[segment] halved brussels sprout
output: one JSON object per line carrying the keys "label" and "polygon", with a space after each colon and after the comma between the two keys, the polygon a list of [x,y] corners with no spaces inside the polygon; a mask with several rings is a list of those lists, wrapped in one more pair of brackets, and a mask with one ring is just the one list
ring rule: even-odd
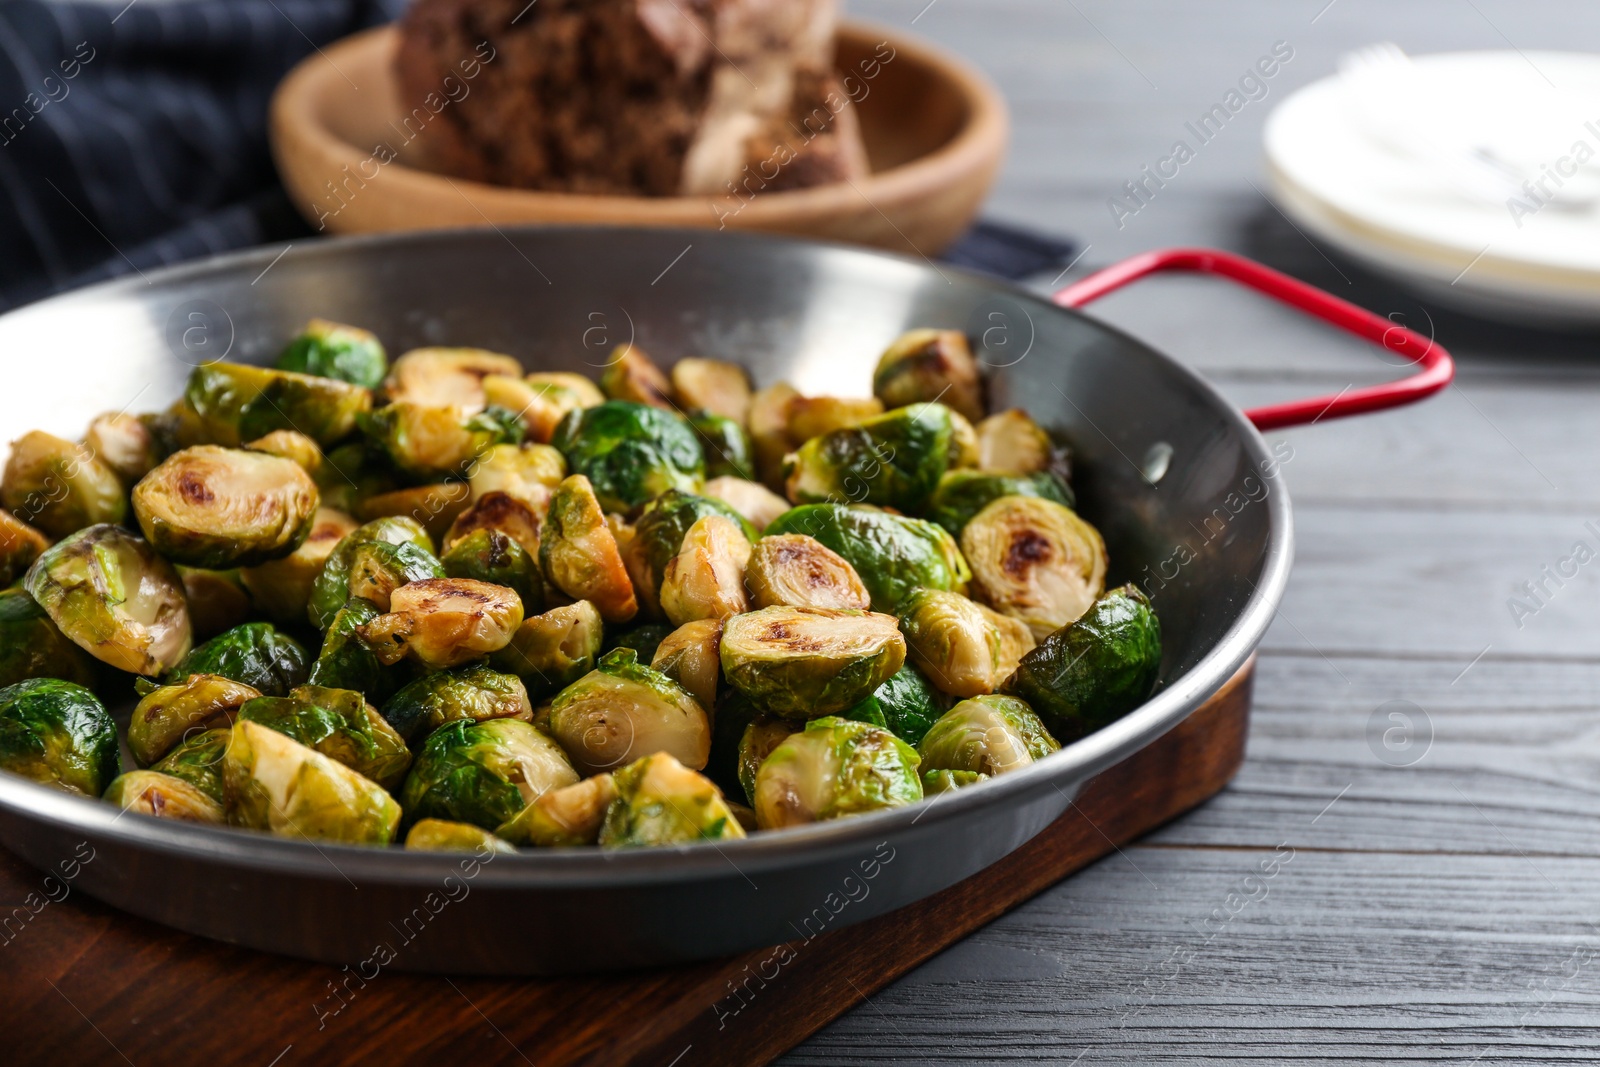
{"label": "halved brussels sprout", "polygon": [[95,525],[82,530],[51,547],[34,562],[23,581],[26,589],[67,637],[101,661],[131,673],[153,677],[171,668],[188,653],[191,643],[191,627],[180,579],[170,563],[155,553],[146,541],[115,525]]}
{"label": "halved brussels sprout", "polygon": [[288,556],[240,570],[240,579],[255,605],[274,622],[304,624],[314,585],[328,559],[345,536],[356,530],[358,524],[350,515],[332,508],[322,507],[315,512],[309,532],[299,547]]}
{"label": "halved brussels sprout", "polygon": [[1049,470],[1054,462],[1057,447],[1046,431],[1024,412],[1018,409],[1012,409],[986,417],[976,425],[979,445],[979,468],[986,472],[1025,474]]}
{"label": "halved brussels sprout", "polygon": [[556,608],[525,620],[513,635],[506,647],[491,655],[491,664],[498,669],[513,673],[521,679],[531,700],[538,701],[564,688],[593,670],[602,649],[603,622],[597,609],[590,602],[580,600],[573,604]]}
{"label": "halved brussels sprout", "polygon": [[840,713],[840,717],[883,727],[915,747],[943,712],[939,695],[924,675],[908,662],[892,677],[866,698]]}
{"label": "halved brussels sprout", "polygon": [[956,411],[950,410],[952,432],[950,444],[948,465],[951,471],[978,467],[981,456],[976,431],[972,423]]}
{"label": "halved brussels sprout", "polygon": [[616,347],[599,379],[600,388],[610,399],[648,405],[667,410],[674,410],[671,383],[650,358],[635,345],[627,344]]}
{"label": "halved brussels sprout", "polygon": [[132,491],[133,509],[143,533],[157,549],[176,562],[213,569],[253,565],[292,554],[310,532],[320,496],[313,481],[297,463],[275,455],[206,445],[179,451],[150,472]]}
{"label": "halved brussels sprout", "polygon": [[469,415],[482,410],[487,405],[482,381],[492,375],[521,376],[521,364],[514,357],[475,348],[430,347],[410,350],[395,360],[383,385],[384,396],[391,402],[406,401],[421,404],[456,408]]}
{"label": "halved brussels sprout", "polygon": [[494,831],[547,791],[576,783],[579,779],[559,745],[529,723],[501,717],[477,723],[461,720],[451,721],[427,737],[405,782],[401,799],[409,822],[431,817],[464,822]]}
{"label": "halved brussels sprout", "polygon": [[693,696],[665,674],[638,663],[632,649],[616,649],[602,656],[596,669],[559,692],[550,703],[550,731],[585,776],[614,769],[650,753],[665,751],[694,769],[704,768],[709,755],[711,736],[709,715]]}
{"label": "halved brussels sprout", "polygon": [[95,417],[90,423],[84,438],[84,446],[129,484],[135,483],[162,460],[162,447],[145,419],[125,412],[107,412]]}
{"label": "halved brussels sprout", "polygon": [[849,561],[867,588],[875,611],[891,611],[911,591],[920,587],[961,591],[971,575],[953,537],[934,523],[876,511],[833,504],[814,504],[791,509],[768,526],[763,535],[806,534]]}
{"label": "halved brussels sprout", "polygon": [[543,573],[557,588],[573,598],[592,601],[607,622],[625,622],[637,615],[638,603],[616,541],[589,479],[580,473],[564,480],[553,496],[538,550]]}
{"label": "halved brussels sprout", "polygon": [[0,689],[0,769],[69,792],[98,798],[118,772],[118,747],[116,727],[110,715],[89,690],[72,682],[36,677]]}
{"label": "halved brussels sprout", "polygon": [[670,563],[677,555],[690,528],[699,520],[709,515],[720,515],[738,522],[746,540],[754,540],[757,534],[732,507],[719,500],[689,492],[670,490],[646,504],[635,526],[635,558],[639,566],[632,571],[636,585],[655,597]]}
{"label": "halved brussels sprout", "polygon": [[757,607],[784,606],[867,610],[871,603],[865,586],[849,562],[813,538],[800,534],[781,534],[762,538],[755,545],[748,564],[747,573],[752,603]]}
{"label": "halved brussels sprout", "polygon": [[457,666],[505,647],[523,620],[522,602],[511,589],[468,579],[428,579],[403,585],[392,593],[389,612],[358,628],[357,632],[383,663],[392,664],[409,654],[428,669],[439,670]]}
{"label": "halved brussels sprout", "polygon": [[32,678],[53,678],[69,681],[91,689],[95,683],[94,659],[65,636],[36,602],[22,589],[0,590],[0,688]]}
{"label": "halved brussels sprout", "polygon": [[802,397],[795,399],[789,407],[787,430],[789,440],[797,447],[810,439],[857,426],[885,413],[884,405],[876,398]]}
{"label": "halved brussels sprout", "polygon": [[924,772],[922,776],[923,789],[926,797],[932,797],[942,793],[951,792],[989,780],[990,775],[984,773],[967,771],[955,771],[939,768]]}
{"label": "halved brussels sprout", "polygon": [[163,757],[151,765],[149,769],[186,781],[219,804],[224,804],[223,759],[232,735],[230,725],[201,730],[191,730]]}
{"label": "halved brussels sprout", "polygon": [[468,473],[472,497],[475,502],[490,493],[502,492],[522,502],[536,515],[543,513],[555,489],[566,476],[566,462],[561,453],[547,444],[525,443],[521,445],[498,444],[481,455]]}
{"label": "halved brussels sprout", "polygon": [[784,607],[769,607],[731,618],[725,625],[719,653],[725,678],[766,712],[800,720],[836,714],[861,701],[901,669],[907,651],[893,616],[868,612]]}
{"label": "halved brussels sprout", "polygon": [[620,401],[609,401],[598,406],[581,409],[566,415],[551,441],[563,454],[571,472],[588,477],[604,510],[624,512],[673,488],[696,493],[704,481],[704,456],[698,440],[688,423],[677,414],[645,405]]}
{"label": "halved brussels sprout", "polygon": [[185,391],[185,402],[198,418],[199,427],[208,442],[233,448],[281,429],[295,430],[313,439],[319,446],[328,447],[349,436],[356,428],[358,416],[370,410],[373,397],[368,389],[334,379],[236,363],[211,362],[193,369]]}
{"label": "halved brussels sprout", "polygon": [[791,507],[788,501],[756,481],[730,477],[718,477],[707,481],[703,496],[725,504],[748,522],[755,531],[759,532]]}
{"label": "halved brussels sprout", "polygon": [[525,613],[541,611],[544,604],[543,579],[535,559],[515,539],[497,529],[480,528],[457,540],[448,548],[440,559],[445,577],[465,578],[506,587],[514,591],[522,602]]}
{"label": "halved brussels sprout", "polygon": [[494,447],[503,444],[519,445],[526,429],[517,414],[502,408],[490,407],[467,414],[463,408],[422,400],[399,400],[360,416],[360,427],[367,437],[384,450],[393,464],[400,470],[419,479],[460,474]]}
{"label": "halved brussels sprout", "polygon": [[654,651],[651,660],[651,668],[670,678],[690,694],[708,712],[714,711],[720,676],[720,643],[724,620],[714,618],[690,621],[667,634]]}
{"label": "halved brussels sprout", "polygon": [[501,717],[531,722],[533,711],[525,686],[516,675],[497,671],[480,663],[451,670],[428,674],[403,687],[382,708],[383,717],[408,743],[452,721],[479,722]]}
{"label": "halved brussels sprout", "polygon": [[60,538],[92,525],[121,523],[127,515],[127,495],[115,471],[87,447],[35,430],[13,441],[0,486],[0,502],[20,521],[33,525],[51,537]]}
{"label": "halved brussels sprout", "polygon": [[392,593],[401,586],[417,581],[447,577],[442,562],[412,542],[393,544],[381,541],[372,541],[355,546],[350,558],[348,589],[350,597],[366,600],[385,612],[389,610]]}
{"label": "halved brussels sprout", "polygon": [[181,681],[156,688],[142,698],[131,714],[127,731],[128,747],[140,766],[150,766],[167,754],[187,735],[196,730],[228,722],[244,703],[262,696],[261,692],[252,686],[219,675],[202,673],[191,675]]}
{"label": "halved brussels sprout", "polygon": [[307,652],[297,641],[265,622],[252,622],[235,627],[196,647],[169,672],[165,680],[168,684],[179,682],[192,675],[217,675],[252,687],[267,696],[285,696],[292,688],[306,683],[311,661]]}
{"label": "halved brussels sprout", "polygon": [[[382,450],[363,439],[345,443],[328,451],[313,477],[324,505],[352,515],[356,514],[364,503],[402,489],[401,477]],[[401,509],[387,514],[404,514],[407,510]]]}
{"label": "halved brussels sprout", "polygon": [[456,518],[468,509],[471,501],[470,485],[457,479],[409,487],[366,497],[357,502],[355,515],[364,523],[390,517],[408,517],[419,523],[435,542],[442,539]]}
{"label": "halved brussels sprout", "polygon": [[911,594],[897,609],[901,630],[906,640],[910,659],[944,692],[958,697],[972,697],[993,692],[1011,675],[1023,655],[1035,646],[1032,634],[1025,624],[988,610],[959,594],[924,588]]}
{"label": "halved brussels sprout", "polygon": [[961,701],[932,725],[918,747],[925,768],[972,772],[995,776],[1019,770],[1059,749],[1059,745],[1027,703],[1014,697],[1001,695],[985,695]]}
{"label": "halved brussels sprout", "polygon": [[9,585],[22,575],[37,557],[49,547],[50,541],[40,532],[17,518],[8,511],[0,509],[0,585]]}
{"label": "halved brussels sprout", "polygon": [[384,614],[374,603],[353,596],[334,617],[325,635],[322,647],[307,680],[309,684],[331,688],[356,690],[381,703],[396,687],[399,681],[359,637],[359,629]]}
{"label": "halved brussels sprout", "polygon": [[736,521],[720,515],[707,515],[696,521],[687,532],[678,553],[667,566],[659,592],[660,605],[666,617],[678,626],[702,618],[726,618],[747,611],[750,605],[745,583],[745,573],[752,549]]}
{"label": "halved brussels sprout", "polygon": [[600,774],[574,784],[546,791],[496,831],[500,836],[516,845],[540,847],[596,845],[609,805],[617,797],[613,775]]}
{"label": "halved brussels sprout", "polygon": [[752,399],[750,380],[744,369],[738,365],[716,360],[690,357],[679,360],[671,369],[671,381],[674,392],[685,408],[702,410],[742,425],[747,422]]}
{"label": "halved brussels sprout", "polygon": [[537,556],[540,542],[541,512],[536,512],[521,499],[501,491],[491,491],[475,497],[471,506],[457,517],[441,542],[446,552],[458,541],[478,530],[495,530],[510,536],[530,555]]}
{"label": "halved brussels sprout", "polygon": [[786,485],[789,497],[799,503],[867,503],[907,510],[917,509],[934,490],[949,464],[952,427],[949,409],[939,404],[927,404],[895,410],[807,441],[791,459]]}
{"label": "halved brussels sprout", "polygon": [[296,688],[286,697],[257,697],[239,707],[237,721],[249,721],[271,728],[339,762],[391,791],[401,784],[413,759],[405,741],[359,692],[306,685]]}
{"label": "halved brussels sprout", "polygon": [[780,383],[757,391],[752,397],[747,419],[747,424],[753,446],[759,480],[771,488],[781,488],[783,483],[783,469],[785,457],[800,443],[790,436],[789,424],[792,408],[801,396],[790,384]]}
{"label": "halved brussels sprout", "polygon": [[754,474],[753,448],[747,432],[742,425],[730,419],[697,410],[688,414],[689,423],[699,438],[706,461],[706,473],[709,478],[729,476],[744,479],[752,478]]}
{"label": "halved brussels sprout", "polygon": [[253,601],[242,580],[239,569],[215,570],[178,565],[176,569],[182,584],[191,620],[193,635],[196,639],[206,639],[247,621],[253,612]]}
{"label": "halved brussels sprout", "polygon": [[609,635],[605,647],[605,651],[620,648],[632,649],[641,663],[651,663],[658,648],[673,629],[670,625],[657,623],[648,623]]}
{"label": "halved brussels sprout", "polygon": [[1108,591],[1078,620],[1046,637],[1035,650],[1024,656],[1016,672],[1002,688],[1026,700],[1061,738],[1071,741],[1099,729],[1133,710],[1148,697],[1158,675],[1162,656],[1160,622],[1143,592],[1131,584]]}
{"label": "halved brussels sprout", "polygon": [[827,717],[811,720],[802,732],[793,734],[768,755],[755,776],[753,804],[758,823],[764,829],[777,829],[908,805],[923,798],[918,772],[919,758],[916,750],[882,728],[839,718]]}
{"label": "halved brussels sprout", "polygon": [[919,403],[942,402],[969,420],[981,419],[984,415],[983,392],[978,367],[965,334],[952,330],[917,329],[905,333],[890,345],[880,357],[874,374],[873,391],[887,409]]}
{"label": "halved brussels sprout", "polygon": [[603,848],[663,846],[743,838],[745,833],[713,783],[665,752],[653,753],[617,771],[613,776],[617,795],[608,808],[597,843]]}
{"label": "halved brussels sprout", "polygon": [[753,804],[756,793],[756,780],[761,766],[768,756],[798,731],[796,723],[780,718],[761,716],[746,726],[739,740],[737,759],[737,776],[744,797]]}
{"label": "halved brussels sprout", "polygon": [[327,840],[351,844],[386,845],[392,841],[401,819],[401,808],[383,788],[344,765],[272,729],[251,721],[239,721],[233,725],[231,740],[224,757],[225,811],[229,824],[307,840]]}
{"label": "halved brussels sprout", "polygon": [[311,625],[324,631],[350,596],[349,582],[351,565],[356,551],[361,545],[376,542],[395,544],[410,543],[431,553],[434,545],[421,524],[413,518],[396,516],[374,520],[352,531],[336,544],[314,582],[307,609]]}
{"label": "halved brussels sprout", "polygon": [[958,538],[969,521],[987,505],[1005,496],[1037,497],[1053,501],[1069,508],[1074,504],[1074,494],[1055,474],[1047,472],[1028,474],[1000,474],[971,470],[952,470],[945,474],[926,506],[927,516]]}
{"label": "halved brussels sprout", "polygon": [[1103,590],[1108,557],[1103,540],[1096,529],[1059,503],[1037,497],[1007,496],[990,503],[967,523],[961,535],[961,548],[972,569],[975,593],[999,612],[1024,621],[1039,641],[1082,616]]}
{"label": "halved brussels sprout", "polygon": [[411,850],[471,852],[485,855],[493,853],[515,853],[516,849],[512,844],[481,828],[470,824],[439,819],[425,819],[416,823],[406,835],[404,846]]}
{"label": "halved brussels sprout", "polygon": [[322,450],[314,440],[294,430],[276,430],[262,437],[245,443],[243,447],[248,451],[265,453],[292,461],[313,478],[320,472],[324,462]]}
{"label": "halved brussels sprout", "polygon": [[530,440],[546,443],[550,441],[563,418],[571,411],[600,405],[606,398],[597,385],[581,375],[564,372],[535,372],[527,375],[524,380],[533,391],[536,401],[524,410],[523,415],[528,424]]}
{"label": "halved brussels sprout", "polygon": [[370,389],[376,388],[383,382],[387,369],[387,357],[383,346],[375,335],[363,329],[326,320],[313,318],[279,355],[275,366],[281,370],[335,379]]}
{"label": "halved brussels sprout", "polygon": [[225,821],[221,803],[184,779],[152,770],[134,770],[120,775],[111,782],[102,799],[124,810],[157,818],[220,825]]}

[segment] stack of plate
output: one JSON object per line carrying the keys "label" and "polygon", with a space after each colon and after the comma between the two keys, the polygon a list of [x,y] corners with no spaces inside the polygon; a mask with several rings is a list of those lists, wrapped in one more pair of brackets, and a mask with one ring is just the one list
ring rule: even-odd
{"label": "stack of plate", "polygon": [[1600,57],[1562,53],[1483,52],[1436,55],[1410,60],[1390,46],[1347,57],[1340,74],[1306,87],[1284,101],[1268,119],[1265,146],[1274,196],[1286,214],[1317,240],[1444,303],[1486,316],[1549,325],[1600,324]]}

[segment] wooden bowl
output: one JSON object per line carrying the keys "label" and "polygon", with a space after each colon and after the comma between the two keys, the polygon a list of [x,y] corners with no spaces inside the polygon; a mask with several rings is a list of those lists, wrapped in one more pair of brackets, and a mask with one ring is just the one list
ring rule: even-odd
{"label": "wooden bowl", "polygon": [[[861,78],[858,111],[872,171],[866,179],[761,195],[742,201],[735,198],[594,196],[532,191],[459,179],[425,169],[426,122],[405,124],[392,66],[399,33],[390,26],[352,36],[303,61],[281,83],[272,102],[271,134],[276,163],[291,198],[309,221],[324,232],[356,233],[530,223],[742,228],[854,242],[905,253],[933,255],[967,229],[994,179],[1008,139],[1005,103],[988,80],[962,60],[926,44],[872,26],[846,23],[837,40],[838,67]],[[893,52],[870,79],[862,78],[863,64],[886,44]]]}

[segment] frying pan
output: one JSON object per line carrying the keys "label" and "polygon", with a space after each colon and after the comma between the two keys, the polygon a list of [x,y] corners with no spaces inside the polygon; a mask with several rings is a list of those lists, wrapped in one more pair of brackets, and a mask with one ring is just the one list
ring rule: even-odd
{"label": "frying pan", "polygon": [[[1163,624],[1165,652],[1156,693],[1138,710],[1025,770],[911,807],[728,842],[643,850],[542,850],[475,862],[458,855],[299,842],[138,816],[0,774],[0,843],[114,907],[194,933],[266,950],[338,963],[451,973],[532,974],[660,965],[720,956],[855,923],[925,897],[995,862],[1057,819],[1087,780],[1176,725],[1240,669],[1263,635],[1283,595],[1292,555],[1290,508],[1274,456],[1257,431],[1408,403],[1445,387],[1453,372],[1448,354],[1425,338],[1263,267],[1220,252],[1181,250],[1146,254],[1090,277],[1049,299],[948,267],[854,248],[732,232],[533,227],[383,235],[265,248],[97,285],[0,316],[7,388],[0,396],[0,425],[10,434],[37,427],[72,437],[104,409],[157,410],[179,394],[190,366],[216,357],[264,363],[312,315],[371,327],[394,352],[421,345],[473,345],[514,354],[528,367],[596,373],[615,344],[633,340],[665,363],[690,354],[741,362],[760,384],[789,379],[805,393],[865,393],[877,354],[904,329],[923,326],[966,330],[989,374],[993,407],[1021,406],[1073,444],[1079,509],[1105,535],[1114,581],[1136,580],[1150,593]],[[1293,304],[1421,365],[1418,374],[1396,383],[1244,413],[1172,358],[1072,308],[1150,272],[1174,269],[1219,273]]]}

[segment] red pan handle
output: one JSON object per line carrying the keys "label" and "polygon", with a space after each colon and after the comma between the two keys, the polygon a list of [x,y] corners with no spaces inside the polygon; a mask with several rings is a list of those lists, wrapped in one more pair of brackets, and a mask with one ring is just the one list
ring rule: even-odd
{"label": "red pan handle", "polygon": [[1244,412],[1261,431],[1392,408],[1416,402],[1444,389],[1454,378],[1454,363],[1447,351],[1433,340],[1314,287],[1241,256],[1211,249],[1173,248],[1139,254],[1097,272],[1057,292],[1053,298],[1056,304],[1077,309],[1142,277],[1158,272],[1180,270],[1224,276],[1400,355],[1421,367],[1416,373],[1404,379],[1320,397],[1277,404]]}

